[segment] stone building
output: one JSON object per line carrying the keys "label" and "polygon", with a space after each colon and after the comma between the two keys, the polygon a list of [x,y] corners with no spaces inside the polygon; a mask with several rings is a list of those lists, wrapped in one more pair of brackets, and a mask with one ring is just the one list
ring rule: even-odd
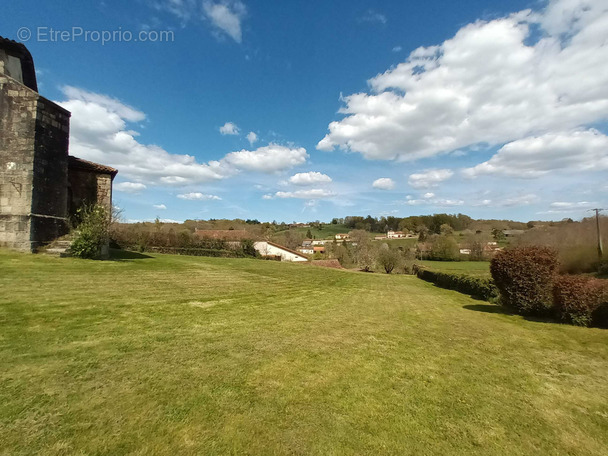
{"label": "stone building", "polygon": [[67,233],[69,229],[69,217],[83,203],[100,203],[111,211],[112,181],[118,170],[69,156],[68,152],[70,112],[40,95],[37,90],[36,76],[32,56],[23,44],[0,37],[0,246],[26,251],[33,251]]}

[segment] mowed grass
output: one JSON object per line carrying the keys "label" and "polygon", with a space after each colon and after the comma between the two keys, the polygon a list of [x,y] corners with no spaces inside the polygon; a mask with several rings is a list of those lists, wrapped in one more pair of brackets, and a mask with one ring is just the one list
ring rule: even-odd
{"label": "mowed grass", "polygon": [[456,274],[461,274],[485,277],[490,277],[490,261],[442,261],[420,260],[416,260],[416,264],[421,264],[435,271]]}
{"label": "mowed grass", "polygon": [[490,455],[608,455],[608,331],[533,321],[500,312],[499,308],[435,286],[410,276],[360,273],[257,260],[204,258],[156,255],[146,259],[98,262],[0,252],[0,454],[189,455],[207,454],[432,455],[467,454]]}

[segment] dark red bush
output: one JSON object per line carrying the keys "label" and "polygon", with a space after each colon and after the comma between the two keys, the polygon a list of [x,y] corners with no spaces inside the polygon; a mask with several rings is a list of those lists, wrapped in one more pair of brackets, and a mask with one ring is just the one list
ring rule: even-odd
{"label": "dark red bush", "polygon": [[557,314],[563,321],[581,326],[604,326],[607,322],[602,322],[603,310],[603,305],[605,306],[608,300],[608,282],[604,280],[591,278],[583,276],[562,275],[555,280],[554,291],[554,304]]}
{"label": "dark red bush", "polygon": [[529,315],[545,316],[551,313],[553,301],[553,284],[558,266],[557,253],[548,247],[523,246],[505,250],[497,254],[491,261],[490,270],[496,286],[500,292],[502,304],[512,308],[520,314]]}

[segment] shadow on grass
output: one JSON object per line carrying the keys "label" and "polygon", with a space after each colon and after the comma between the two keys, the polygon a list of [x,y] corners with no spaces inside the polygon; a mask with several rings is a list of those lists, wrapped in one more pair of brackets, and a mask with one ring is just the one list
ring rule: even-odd
{"label": "shadow on grass", "polygon": [[507,308],[499,305],[487,304],[474,304],[472,305],[466,305],[462,307],[465,309],[470,310],[487,313],[491,313],[509,315],[517,315],[513,312]]}
{"label": "shadow on grass", "polygon": [[126,250],[116,249],[110,249],[110,260],[119,261],[125,260],[144,259],[154,259],[151,256],[136,252]]}
{"label": "shadow on grass", "polygon": [[486,304],[475,304],[473,305],[467,305],[463,306],[464,309],[487,313],[499,314],[506,315],[514,316],[516,315],[528,321],[543,323],[562,324],[564,323],[549,317],[544,317],[525,315],[521,315],[517,313],[512,311],[506,307],[500,305]]}

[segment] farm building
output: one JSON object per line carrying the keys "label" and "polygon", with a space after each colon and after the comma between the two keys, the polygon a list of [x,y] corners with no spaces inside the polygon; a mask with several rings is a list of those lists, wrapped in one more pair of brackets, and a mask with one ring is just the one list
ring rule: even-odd
{"label": "farm building", "polygon": [[350,239],[350,235],[345,233],[339,233],[335,235],[335,240],[348,240]]}
{"label": "farm building", "polygon": [[309,260],[301,253],[269,241],[259,241],[254,244],[255,249],[264,257],[280,257],[281,261],[300,262],[305,262]]}

